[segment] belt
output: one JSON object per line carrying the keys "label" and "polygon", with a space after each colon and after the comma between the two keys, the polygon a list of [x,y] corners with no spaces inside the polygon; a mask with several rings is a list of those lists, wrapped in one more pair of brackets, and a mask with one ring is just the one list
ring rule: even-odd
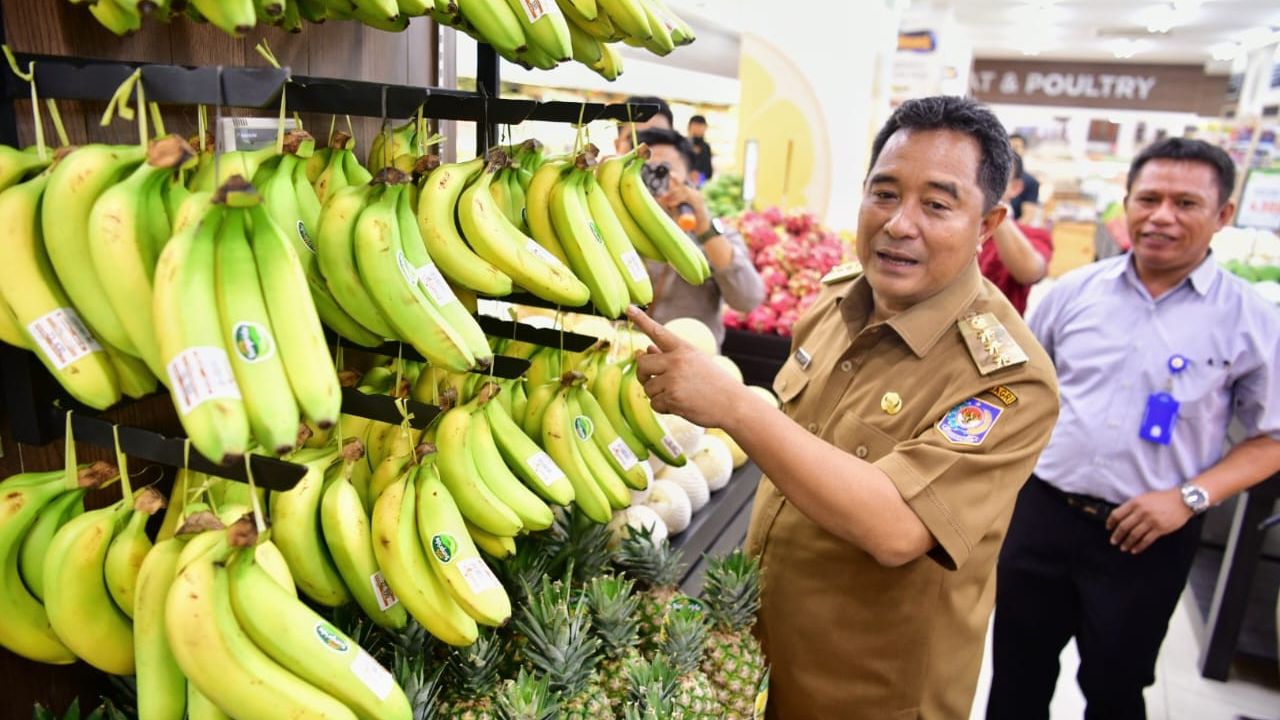
{"label": "belt", "polygon": [[1105,522],[1110,513],[1118,507],[1118,505],[1095,497],[1065,491],[1033,475],[1033,479],[1038,481],[1053,494],[1059,498],[1069,506],[1090,518],[1100,522]]}

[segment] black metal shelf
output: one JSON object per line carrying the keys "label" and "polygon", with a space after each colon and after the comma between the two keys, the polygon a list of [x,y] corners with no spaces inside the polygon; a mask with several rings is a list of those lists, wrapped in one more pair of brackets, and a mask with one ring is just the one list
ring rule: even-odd
{"label": "black metal shelf", "polygon": [[[540,103],[532,100],[500,98],[480,93],[434,87],[294,75],[289,68],[259,68],[224,66],[185,66],[15,53],[20,69],[35,61],[34,79],[41,98],[106,102],[127,77],[140,68],[147,100],[163,104],[200,104],[265,110],[278,104],[282,90],[287,92],[287,105],[291,110],[370,117],[409,118],[422,106],[425,117],[479,122],[488,125],[514,125],[529,121],[573,123],[604,119],[644,121],[656,114],[656,105],[640,105],[557,102]],[[29,86],[6,67],[3,71],[5,95],[9,98],[27,97]]]}
{"label": "black metal shelf", "polygon": [[597,338],[577,333],[549,328],[540,328],[524,323],[502,320],[484,315],[476,315],[477,322],[486,334],[496,337],[515,340],[545,347],[561,348],[569,352],[582,352],[590,348],[597,342]]}
{"label": "black metal shelf", "polygon": [[[118,426],[119,447],[126,455],[177,468],[185,467],[211,475],[243,482],[248,480],[245,465],[239,464],[229,467],[213,463],[192,448],[188,454],[186,438],[170,438],[156,432],[132,427]],[[255,484],[264,488],[277,491],[288,491],[308,472],[305,466],[266,456],[249,454]],[[116,425],[106,420],[73,412],[71,420],[76,441],[110,449],[115,449]]]}
{"label": "black metal shelf", "polygon": [[[375,347],[368,347],[349,341],[326,329],[326,334],[331,344],[336,343],[345,348],[395,358],[400,358],[421,362],[426,360],[419,352],[410,345],[396,341],[390,341]],[[530,367],[530,362],[526,359],[499,355],[494,355],[492,368],[477,368],[469,372],[491,376],[501,379],[514,379],[520,377]]]}
{"label": "black metal shelf", "polygon": [[706,563],[705,557],[724,554],[740,546],[745,539],[755,492],[762,473],[758,466],[750,462],[735,471],[728,485],[712,495],[707,505],[694,515],[690,525],[686,530],[671,539],[671,545],[683,553],[681,580],[681,591],[695,595],[700,591]]}

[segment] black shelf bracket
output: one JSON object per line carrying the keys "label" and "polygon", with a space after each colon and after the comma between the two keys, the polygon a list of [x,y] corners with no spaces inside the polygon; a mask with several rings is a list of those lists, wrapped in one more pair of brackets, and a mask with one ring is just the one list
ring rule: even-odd
{"label": "black shelf bracket", "polygon": [[503,320],[483,315],[477,315],[476,319],[483,331],[491,336],[515,340],[541,346],[564,349],[569,352],[582,352],[590,348],[597,342],[597,338],[577,333],[547,328],[540,328],[524,323]]}

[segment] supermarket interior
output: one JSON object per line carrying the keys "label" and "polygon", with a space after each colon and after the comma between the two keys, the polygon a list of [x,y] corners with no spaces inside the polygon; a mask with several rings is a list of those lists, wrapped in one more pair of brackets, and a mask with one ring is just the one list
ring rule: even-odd
{"label": "supermarket interior", "polygon": [[1280,3],[1270,0],[358,0],[2,0],[0,37],[0,720],[464,720],[901,720],[1141,718],[1156,720],[1280,720]]}

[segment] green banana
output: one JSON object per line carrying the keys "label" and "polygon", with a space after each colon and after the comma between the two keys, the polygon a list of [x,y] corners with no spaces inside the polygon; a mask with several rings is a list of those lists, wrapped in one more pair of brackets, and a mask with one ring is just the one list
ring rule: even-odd
{"label": "green banana", "polygon": [[[612,319],[618,319],[626,309],[629,299],[627,286],[611,256],[598,227],[588,211],[584,186],[585,172],[568,168],[550,193],[550,213],[553,224],[575,274],[586,282],[591,291],[591,300],[597,311]],[[580,155],[578,168],[585,167]]]}
{"label": "green banana", "polygon": [[626,287],[631,303],[641,306],[648,306],[653,301],[653,287],[647,269],[617,216],[606,194],[595,176],[588,174],[584,179],[587,209],[604,241],[605,246]]}
{"label": "green banana", "polygon": [[76,489],[63,493],[41,509],[33,524],[22,539],[19,560],[19,566],[22,579],[30,592],[37,600],[44,597],[44,559],[47,549],[58,529],[84,512],[84,498],[86,490]]}
{"label": "green banana", "polygon": [[624,372],[620,388],[620,404],[627,423],[652,452],[667,465],[682,466],[687,463],[687,458],[683,450],[667,430],[653,409],[636,374],[635,364],[633,363]]}
{"label": "green banana", "polygon": [[490,402],[482,408],[490,426],[493,438],[504,461],[524,482],[529,487],[549,502],[564,506],[574,500],[574,489],[563,471],[516,423],[500,403]]}
{"label": "green banana", "polygon": [[583,413],[577,399],[576,387],[569,387],[565,391],[572,421],[573,438],[591,476],[598,485],[614,510],[620,510],[629,507],[631,503],[631,494],[626,484],[610,464],[594,437],[596,429],[593,423]]}
{"label": "green banana", "polygon": [[637,252],[644,257],[655,260],[665,262],[665,257],[631,215],[621,194],[620,183],[623,171],[629,162],[635,158],[635,149],[625,155],[606,159],[597,168],[596,175],[598,183],[614,212],[615,217],[622,226],[630,242]]}
{"label": "green banana", "polygon": [[641,144],[636,150],[636,157],[625,166],[619,181],[619,190],[627,209],[638,224],[680,276],[692,285],[700,285],[710,277],[710,268],[703,253],[657,202],[644,183],[641,173],[649,154],[648,146]]}
{"label": "green banana", "polygon": [[459,233],[455,216],[455,209],[466,186],[485,167],[483,157],[465,163],[441,165],[432,170],[423,183],[418,201],[417,214],[421,234],[428,253],[438,264],[441,271],[451,280],[469,289],[485,295],[504,296],[512,292],[512,279],[471,249]]}
{"label": "green banana", "polygon": [[369,199],[371,188],[364,186],[343,189],[324,204],[316,237],[318,264],[330,291],[341,307],[362,326],[382,338],[393,338],[397,334],[370,297],[361,280],[356,263],[354,247],[354,237],[359,218]]}
{"label": "green banana", "polygon": [[436,460],[441,478],[457,503],[465,518],[477,526],[496,535],[514,537],[523,527],[523,521],[503,500],[496,496],[477,471],[469,429],[471,425],[473,408],[463,405],[451,409],[442,416],[437,425],[435,443],[438,449]]}
{"label": "green banana", "polygon": [[297,452],[293,461],[306,465],[307,473],[291,490],[272,493],[270,507],[272,526],[272,539],[286,560],[298,587],[306,595],[319,604],[330,607],[337,607],[350,602],[352,598],[325,544],[319,511],[323,496],[325,470],[335,459],[334,449]]}
{"label": "green banana", "polygon": [[575,438],[574,417],[567,395],[563,388],[558,388],[547,405],[541,423],[541,437],[543,447],[551,457],[563,470],[574,488],[576,506],[590,519],[601,524],[608,523],[612,516],[610,501],[592,475],[582,453],[581,446]]}
{"label": "green banana", "polygon": [[133,625],[136,662],[137,708],[139,717],[151,720],[184,720],[187,708],[187,682],[173,656],[165,630],[164,608],[167,595],[176,574],[178,559],[185,542],[176,538],[158,541],[146,556],[138,573],[134,606]]}
{"label": "green banana", "polygon": [[573,391],[573,400],[582,414],[591,422],[594,430],[592,438],[608,463],[628,487],[637,490],[645,490],[648,486],[648,476],[640,466],[640,461],[614,427],[594,395],[584,387],[575,387]]}
{"label": "green banana", "polygon": [[[516,513],[525,529],[532,531],[544,530],[553,524],[554,516],[547,504],[521,482],[508,468],[497,445],[485,413],[478,408],[472,411],[468,431],[468,443],[478,474],[494,494]],[[489,402],[487,391],[483,391],[475,401],[481,407]],[[491,384],[486,387],[497,389]]]}
{"label": "green banana", "polygon": [[597,366],[596,378],[592,386],[592,393],[612,427],[636,457],[642,461],[647,460],[649,453],[648,447],[636,434],[626,419],[621,404],[624,369],[621,364],[611,363],[605,361]]}

